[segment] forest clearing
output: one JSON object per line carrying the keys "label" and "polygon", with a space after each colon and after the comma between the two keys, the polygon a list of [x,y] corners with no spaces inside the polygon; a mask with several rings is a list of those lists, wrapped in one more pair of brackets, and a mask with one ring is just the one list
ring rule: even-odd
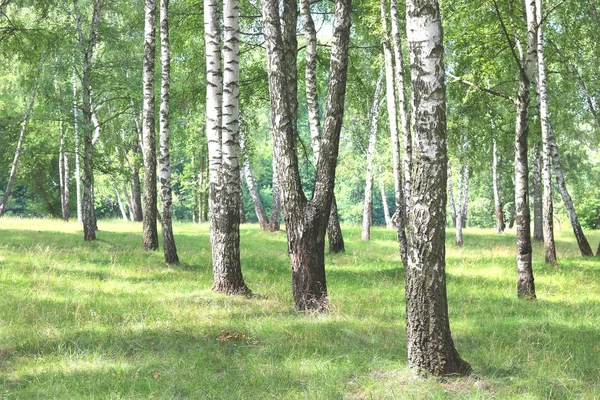
{"label": "forest clearing", "polygon": [[[557,252],[562,260],[556,268],[543,262],[542,244],[534,245],[537,301],[525,302],[515,297],[514,232],[497,235],[490,230],[468,229],[464,248],[452,246],[453,232],[448,232],[447,276],[451,323],[456,345],[475,371],[469,377],[419,380],[414,378],[406,364],[404,270],[399,262],[395,230],[375,227],[371,242],[361,242],[359,228],[344,226],[347,252],[327,256],[331,312],[302,314],[294,310],[284,232],[262,232],[257,225],[241,225],[241,256],[246,281],[255,295],[231,297],[211,291],[212,282],[208,225],[174,224],[179,250],[186,262],[177,267],[166,268],[161,254],[140,249],[139,224],[100,220],[101,240],[81,242],[78,224],[55,221],[6,218],[0,231],[1,296],[0,397],[7,399],[46,398],[188,398],[248,399],[266,398],[315,399],[415,399],[446,398],[592,399],[600,397],[600,260],[580,257],[571,232],[557,231]],[[589,234],[597,242],[600,233]]]}

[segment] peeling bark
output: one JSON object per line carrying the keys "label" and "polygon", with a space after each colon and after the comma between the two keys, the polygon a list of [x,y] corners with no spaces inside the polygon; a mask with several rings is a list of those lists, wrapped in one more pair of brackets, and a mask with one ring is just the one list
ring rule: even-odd
{"label": "peeling bark", "polygon": [[448,375],[465,375],[470,373],[471,366],[461,359],[454,346],[450,331],[446,289],[445,260],[446,181],[447,175],[446,90],[444,82],[443,35],[438,4],[436,0],[408,0],[406,17],[409,54],[410,54],[413,121],[413,185],[410,204],[411,212],[408,219],[408,237],[409,243],[408,262],[406,266],[406,318],[408,366],[419,374]]}

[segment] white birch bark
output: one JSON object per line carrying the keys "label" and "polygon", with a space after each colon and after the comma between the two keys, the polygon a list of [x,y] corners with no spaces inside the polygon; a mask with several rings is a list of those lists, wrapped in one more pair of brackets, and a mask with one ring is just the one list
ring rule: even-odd
{"label": "white birch bark", "polygon": [[[496,137],[494,135],[493,140],[493,157],[492,170],[493,186],[494,202],[496,221],[496,225],[497,233],[499,234],[504,232],[505,226],[502,208],[502,202],[500,194],[499,183],[497,145]],[[492,123],[492,128],[495,132],[495,125],[496,124]]]}
{"label": "white birch bark", "polygon": [[243,160],[246,183],[248,187],[259,223],[262,230],[266,231],[270,229],[270,223],[263,205],[257,185],[255,181],[250,162],[245,145],[245,139],[243,134],[240,130],[240,149],[243,154]]}
{"label": "white birch bark", "polygon": [[377,137],[378,123],[381,100],[380,100],[382,88],[383,69],[381,69],[378,77],[372,107],[369,116],[370,116],[369,135],[367,152],[366,157],[366,169],[365,186],[363,206],[363,216],[361,238],[363,240],[370,240],[370,229],[372,224],[373,202],[373,158],[375,151]]}
{"label": "white birch bark", "polygon": [[172,221],[173,215],[171,177],[169,123],[170,70],[170,54],[169,31],[168,16],[169,0],[160,0],[160,27],[161,49],[161,84],[160,123],[159,140],[160,144],[159,161],[159,178],[161,185],[161,201],[162,205],[161,216],[161,222],[163,241],[163,250],[166,264],[178,264],[179,260],[173,233]]}
{"label": "white birch bark", "polygon": [[452,223],[456,229],[457,223],[457,214],[453,190],[453,186],[452,169],[450,160],[448,160],[447,175],[447,183],[448,199],[451,213]]}
{"label": "white birch bark", "polygon": [[128,218],[127,211],[122,200],[118,187],[116,183],[113,183],[113,188],[115,192],[115,194],[122,218],[124,221],[128,221]]}
{"label": "white birch bark", "polygon": [[384,218],[386,222],[386,228],[393,228],[393,223],[391,218],[390,213],[389,207],[385,190],[385,186],[383,178],[383,174],[381,166],[379,166],[379,183],[380,193],[384,214]]}
{"label": "white birch bark", "polygon": [[80,149],[79,115],[77,103],[78,103],[77,82],[76,67],[73,65],[72,81],[73,99],[73,123],[74,133],[75,171],[76,185],[77,219],[80,224],[82,223],[82,210],[81,187]]}
{"label": "white birch bark", "polygon": [[15,180],[24,139],[35,102],[37,91],[37,86],[31,92],[24,119],[22,123],[16,148],[7,184],[2,197],[0,200],[0,217],[4,215],[6,211],[7,202],[12,190]]}

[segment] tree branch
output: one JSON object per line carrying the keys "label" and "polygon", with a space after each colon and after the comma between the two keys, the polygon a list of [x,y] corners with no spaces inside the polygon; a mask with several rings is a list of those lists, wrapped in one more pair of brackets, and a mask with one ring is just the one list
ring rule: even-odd
{"label": "tree branch", "polygon": [[515,105],[517,100],[504,93],[496,91],[492,89],[486,88],[482,86],[469,81],[461,77],[456,76],[446,70],[446,75],[452,78],[456,81],[463,83],[479,90],[495,96],[503,98],[510,101]]}

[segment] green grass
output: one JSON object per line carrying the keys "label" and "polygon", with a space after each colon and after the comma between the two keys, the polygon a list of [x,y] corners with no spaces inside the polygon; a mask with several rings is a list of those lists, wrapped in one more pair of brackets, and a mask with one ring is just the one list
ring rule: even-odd
{"label": "green grass", "polygon": [[[572,235],[564,229],[557,236],[558,268],[543,264],[541,244],[534,244],[534,264],[538,301],[517,300],[514,232],[499,236],[490,231],[466,229],[464,249],[454,248],[450,230],[447,242],[448,295],[453,336],[460,354],[475,368],[472,377],[453,379],[415,379],[406,366],[403,275],[393,230],[374,229],[371,242],[361,242],[359,228],[345,227],[346,254],[327,256],[331,313],[322,316],[295,313],[291,294],[289,264],[284,233],[263,233],[255,225],[242,226],[242,258],[245,279],[256,297],[227,297],[212,292],[208,230],[207,225],[179,224],[174,228],[182,266],[166,268],[161,253],[141,250],[141,225],[101,220],[97,242],[84,243],[78,226],[52,220],[0,219],[0,399],[68,398],[103,399],[135,398],[296,399],[471,399],[600,399],[600,259],[580,257]],[[600,232],[589,232],[592,248],[599,242]]]}

